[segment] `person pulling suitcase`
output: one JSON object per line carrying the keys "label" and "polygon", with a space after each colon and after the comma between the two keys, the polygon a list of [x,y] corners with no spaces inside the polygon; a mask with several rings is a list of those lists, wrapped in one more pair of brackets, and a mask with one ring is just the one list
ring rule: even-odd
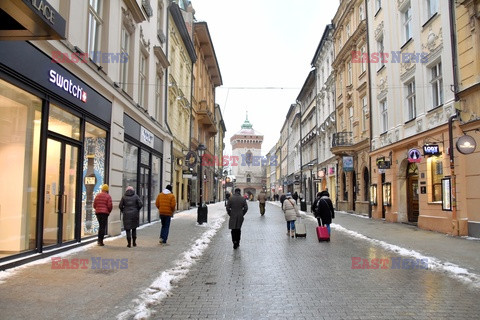
{"label": "person pulling suitcase", "polygon": [[335,217],[335,213],[332,201],[331,201],[328,191],[325,190],[317,194],[317,199],[315,207],[315,211],[314,214],[317,219],[319,226],[325,225],[328,231],[328,234],[331,235],[330,225]]}

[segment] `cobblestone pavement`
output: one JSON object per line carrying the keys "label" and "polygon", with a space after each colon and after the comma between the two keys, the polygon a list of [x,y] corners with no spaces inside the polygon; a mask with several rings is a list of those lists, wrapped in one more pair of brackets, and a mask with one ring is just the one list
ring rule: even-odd
{"label": "cobblestone pavement", "polygon": [[396,259],[402,257],[370,242],[355,238],[345,233],[333,229],[330,243],[318,243],[315,232],[316,223],[311,219],[305,219],[307,224],[307,238],[290,239],[286,235],[286,224],[280,207],[268,203],[264,217],[260,216],[257,203],[251,203],[249,211],[245,217],[240,248],[233,251],[228,223],[224,223],[203,255],[192,268],[186,278],[182,279],[169,295],[156,306],[153,318],[160,319],[450,319],[477,319],[480,312],[480,289],[440,272],[427,269],[418,269],[394,268],[390,262],[385,269],[352,269],[352,258],[358,257],[372,263],[372,259]]}

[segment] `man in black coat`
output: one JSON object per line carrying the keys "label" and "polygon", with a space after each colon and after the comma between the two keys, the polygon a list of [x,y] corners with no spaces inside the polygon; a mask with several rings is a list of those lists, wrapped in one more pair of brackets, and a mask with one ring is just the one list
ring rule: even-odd
{"label": "man in black coat", "polygon": [[233,244],[233,248],[236,249],[239,247],[241,234],[241,228],[244,220],[244,216],[248,210],[247,202],[245,198],[241,196],[241,190],[238,188],[236,188],[234,193],[229,199],[227,205],[227,212],[230,217],[229,220],[229,229],[231,229],[232,240]]}

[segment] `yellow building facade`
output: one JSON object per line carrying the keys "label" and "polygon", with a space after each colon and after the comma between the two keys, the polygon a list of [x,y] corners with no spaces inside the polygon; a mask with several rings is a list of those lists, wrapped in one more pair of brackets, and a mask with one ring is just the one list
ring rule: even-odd
{"label": "yellow building facade", "polygon": [[173,137],[172,159],[173,157],[172,170],[173,192],[176,197],[177,203],[177,210],[182,210],[190,208],[189,189],[189,179],[183,178],[183,173],[184,157],[190,146],[190,127],[192,95],[192,79],[193,65],[196,60],[196,56],[193,44],[193,36],[192,29],[187,29],[187,24],[193,23],[193,13],[180,9],[176,3],[171,3],[169,7],[168,35],[169,39],[168,50],[168,57],[170,64],[168,75],[168,92],[167,113],[168,125]]}

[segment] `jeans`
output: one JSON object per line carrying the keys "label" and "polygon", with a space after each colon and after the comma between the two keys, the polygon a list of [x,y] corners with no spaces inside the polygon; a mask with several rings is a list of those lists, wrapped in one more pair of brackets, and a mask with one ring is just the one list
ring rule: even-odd
{"label": "jeans", "polygon": [[171,219],[172,217],[170,216],[160,215],[160,218],[162,226],[161,229],[160,234],[160,238],[163,239],[163,243],[166,243],[167,241]]}
{"label": "jeans", "polygon": [[294,230],[295,230],[295,220],[290,220],[292,221],[287,221],[287,231]]}
{"label": "jeans", "polygon": [[106,233],[108,218],[109,215],[107,214],[96,214],[97,219],[99,223],[98,236],[98,241],[99,243],[103,243],[103,240]]}

